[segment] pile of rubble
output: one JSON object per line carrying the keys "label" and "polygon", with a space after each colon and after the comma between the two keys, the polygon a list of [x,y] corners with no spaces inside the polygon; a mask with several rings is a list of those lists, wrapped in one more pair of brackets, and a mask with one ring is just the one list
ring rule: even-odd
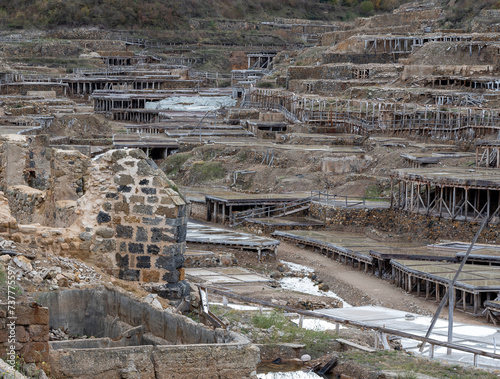
{"label": "pile of rubble", "polygon": [[57,328],[50,328],[49,339],[51,341],[59,341],[75,339],[87,339],[88,337],[84,335],[83,336],[70,334],[67,330],[62,328],[62,327],[55,329]]}
{"label": "pile of rubble", "polygon": [[24,251],[17,248],[15,244],[10,241],[4,240],[0,242],[0,263],[9,268],[13,271],[18,282],[25,280],[40,287],[47,287],[51,290],[56,290],[62,287],[81,287],[99,282],[102,277],[95,269],[78,260],[74,259],[57,256],[43,256],[34,252]]}

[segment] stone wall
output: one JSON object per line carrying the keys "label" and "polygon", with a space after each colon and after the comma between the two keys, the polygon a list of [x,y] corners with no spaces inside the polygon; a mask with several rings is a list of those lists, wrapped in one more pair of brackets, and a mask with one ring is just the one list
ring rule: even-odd
{"label": "stone wall", "polygon": [[6,189],[5,194],[8,200],[11,213],[20,224],[44,223],[45,219],[45,192],[23,185],[17,185],[15,186],[11,186]]}
{"label": "stone wall", "polygon": [[205,202],[204,201],[202,202],[191,202],[190,206],[189,217],[193,218],[198,220],[207,221],[207,206]]}
{"label": "stone wall", "polygon": [[57,96],[65,96],[67,92],[68,88],[67,84],[61,83],[24,83],[18,82],[20,83],[9,84],[5,84],[1,86],[0,90],[0,94],[5,95],[27,95],[31,91],[54,91]]}
{"label": "stone wall", "polygon": [[92,167],[86,193],[78,202],[77,214],[81,214],[77,222],[85,232],[82,234],[92,242],[94,254],[100,255],[104,266],[108,262],[112,263],[111,273],[125,280],[160,283],[167,283],[162,287],[161,294],[169,298],[179,298],[188,294],[189,289],[184,280],[184,270],[183,266],[187,225],[187,205],[183,198],[173,189],[174,185],[158,167],[140,150],[114,150],[101,155],[94,163]]}
{"label": "stone wall", "polygon": [[49,188],[46,193],[46,211],[47,219],[44,224],[59,227],[65,227],[75,222],[77,216],[75,212],[76,208],[76,202],[85,192],[85,183],[88,181],[90,161],[88,157],[77,151],[73,150],[64,150],[54,149],[52,154],[51,165],[51,172],[49,184]]}
{"label": "stone wall", "polygon": [[302,79],[322,79],[323,70],[321,66],[289,66],[287,69],[287,75],[289,80]]}
{"label": "stone wall", "polygon": [[[26,303],[16,304],[14,312],[16,319],[9,319],[8,308],[7,304],[0,304],[0,359],[10,359],[7,353],[11,351],[11,346],[15,346],[14,350],[16,355],[26,363],[35,363],[46,371],[48,371],[49,351],[49,310],[45,307],[41,307],[36,304],[32,306]],[[8,338],[12,336],[9,324],[14,321],[15,325],[15,333],[16,343],[11,345]]]}
{"label": "stone wall", "polygon": [[355,28],[361,28],[365,30],[373,30],[374,28],[394,26],[402,26],[406,27],[407,33],[413,31],[418,31],[424,26],[428,26],[435,25],[442,16],[444,10],[438,7],[433,7],[432,9],[412,10],[406,10],[403,5],[399,10],[392,13],[388,13],[374,16],[369,18],[357,18],[355,21]]}
{"label": "stone wall", "polygon": [[81,52],[81,47],[72,42],[50,41],[38,41],[34,42],[12,43],[5,43],[0,46],[0,51],[4,57],[28,57],[33,58],[33,57],[78,56]]}
{"label": "stone wall", "polygon": [[482,9],[479,14],[471,21],[469,30],[473,31],[476,33],[496,33],[500,32],[500,25],[498,21],[500,18],[500,10],[496,9]]}
{"label": "stone wall", "polygon": [[[390,235],[401,236],[410,240],[416,236],[421,240],[434,241],[444,239],[460,241],[468,241],[472,240],[479,227],[478,223],[470,222],[454,221],[447,219],[427,216],[399,210],[385,209],[356,209],[336,208],[326,207],[317,203],[313,203],[310,209],[310,216],[320,220],[325,220],[325,211],[326,213],[326,226],[338,226],[371,227]],[[479,238],[477,243],[495,243],[500,242],[500,230],[497,225],[490,225],[484,229]]]}
{"label": "stone wall", "polygon": [[189,24],[192,29],[209,29],[238,31],[245,30],[253,30],[257,29],[257,24],[252,22],[248,22],[244,20],[214,20],[190,19]]}
{"label": "stone wall", "polygon": [[[389,77],[396,78],[403,69],[403,65],[385,64],[370,64],[366,65],[362,64],[355,65],[348,63],[342,64],[330,64],[318,66],[291,66],[288,68],[287,75],[289,81],[305,79],[312,80],[339,80],[362,79],[376,79],[378,78],[387,80]],[[363,75],[359,74],[363,71]]]}
{"label": "stone wall", "polygon": [[16,185],[26,185],[25,174],[27,170],[28,148],[27,137],[18,135],[7,135],[0,137],[0,190],[5,191],[9,186]]}
{"label": "stone wall", "polygon": [[[40,296],[39,301],[50,308],[50,326],[62,325],[68,328],[70,333],[93,335],[98,334],[116,339],[119,335],[113,325],[118,321],[132,327],[143,325],[144,331],[152,335],[147,346],[128,346],[104,348],[101,343],[94,347],[85,340],[64,341],[60,348],[61,342],[54,342],[50,355],[51,374],[56,378],[73,378],[90,379],[103,377],[118,378],[129,377],[152,378],[251,378],[259,360],[259,350],[243,337],[227,330],[213,329],[195,322],[184,316],[156,308],[112,286],[81,290],[70,290],[46,293]],[[155,343],[155,337],[162,341],[168,341],[169,345]]]}
{"label": "stone wall", "polygon": [[368,80],[293,80],[289,82],[288,90],[297,93],[311,93],[328,96],[343,94],[342,93],[348,90],[352,87],[364,87],[362,86],[373,87],[379,85],[380,81]]}
{"label": "stone wall", "polygon": [[407,56],[409,54],[363,54],[365,53],[357,54],[328,53],[322,55],[322,64],[337,63],[346,63],[351,62],[357,64],[361,64],[380,63],[378,64],[397,63],[400,57],[402,58]]}
{"label": "stone wall", "polygon": [[[63,255],[70,255],[83,259],[92,259],[109,273],[126,280],[158,283],[157,290],[162,296],[172,299],[179,299],[189,294],[189,287],[184,280],[184,266],[185,238],[187,226],[187,204],[164,173],[140,150],[114,150],[103,154],[94,160],[74,150],[45,149],[40,145],[30,152],[25,138],[18,141],[4,141],[0,146],[0,184],[8,185],[5,191],[12,215],[20,225],[3,229],[3,236],[18,242],[36,245],[39,249]],[[45,192],[26,185],[25,170],[39,156],[41,161],[50,159],[50,174],[43,181]],[[28,177],[35,178],[38,171],[28,173]]]}

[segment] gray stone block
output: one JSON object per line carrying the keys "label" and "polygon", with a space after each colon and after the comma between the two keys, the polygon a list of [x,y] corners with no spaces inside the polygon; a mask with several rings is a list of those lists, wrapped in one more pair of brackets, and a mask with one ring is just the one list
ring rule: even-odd
{"label": "gray stone block", "polygon": [[144,244],[140,243],[134,243],[130,242],[129,244],[128,242],[128,250],[130,253],[137,254],[144,254]]}
{"label": "gray stone block", "polygon": [[146,229],[143,227],[137,227],[136,236],[136,241],[139,242],[146,242],[148,241],[148,237]]}
{"label": "gray stone block", "polygon": [[117,238],[121,238],[132,239],[133,237],[133,228],[132,226],[128,226],[120,225],[120,224],[116,226],[116,236]]}
{"label": "gray stone block", "polygon": [[151,205],[135,204],[133,207],[133,212],[137,214],[144,215],[152,216],[153,214],[153,208]]}
{"label": "gray stone block", "polygon": [[111,218],[109,214],[102,211],[100,211],[97,216],[97,221],[99,224],[103,223],[107,223],[111,221]]}

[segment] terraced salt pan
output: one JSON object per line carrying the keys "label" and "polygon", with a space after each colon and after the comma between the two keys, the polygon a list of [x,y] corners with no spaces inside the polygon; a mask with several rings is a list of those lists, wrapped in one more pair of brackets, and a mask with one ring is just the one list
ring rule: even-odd
{"label": "terraced salt pan", "polygon": [[212,96],[208,97],[202,96],[172,96],[158,102],[148,102],[144,105],[146,109],[155,109],[179,111],[210,111],[218,109],[222,107],[232,107],[236,105],[236,101],[229,96]]}
{"label": "terraced salt pan", "polygon": [[214,227],[207,225],[199,224],[192,222],[188,222],[187,228],[186,242],[203,243],[208,244],[237,245],[245,247],[264,248],[273,248],[279,244],[278,240],[261,237],[251,234],[238,232],[233,230],[228,230]]}

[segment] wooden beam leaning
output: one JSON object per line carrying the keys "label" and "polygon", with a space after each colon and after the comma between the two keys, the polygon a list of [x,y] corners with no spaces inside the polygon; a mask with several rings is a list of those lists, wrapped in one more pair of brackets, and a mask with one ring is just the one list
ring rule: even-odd
{"label": "wooden beam leaning", "polygon": [[[473,247],[482,231],[486,226],[489,221],[490,217],[485,217],[482,222],[479,229],[473,239],[455,275],[449,284],[448,289],[445,293],[437,310],[432,320],[428,330],[426,334],[425,338],[429,338],[430,334],[431,334],[436,322],[439,317],[440,312],[447,302],[449,295],[449,290],[454,288],[456,282],[471,252]],[[422,352],[425,346],[425,341],[420,347],[419,351]],[[453,321],[452,317],[449,321],[452,329]],[[452,309],[454,307],[449,307]]]}

